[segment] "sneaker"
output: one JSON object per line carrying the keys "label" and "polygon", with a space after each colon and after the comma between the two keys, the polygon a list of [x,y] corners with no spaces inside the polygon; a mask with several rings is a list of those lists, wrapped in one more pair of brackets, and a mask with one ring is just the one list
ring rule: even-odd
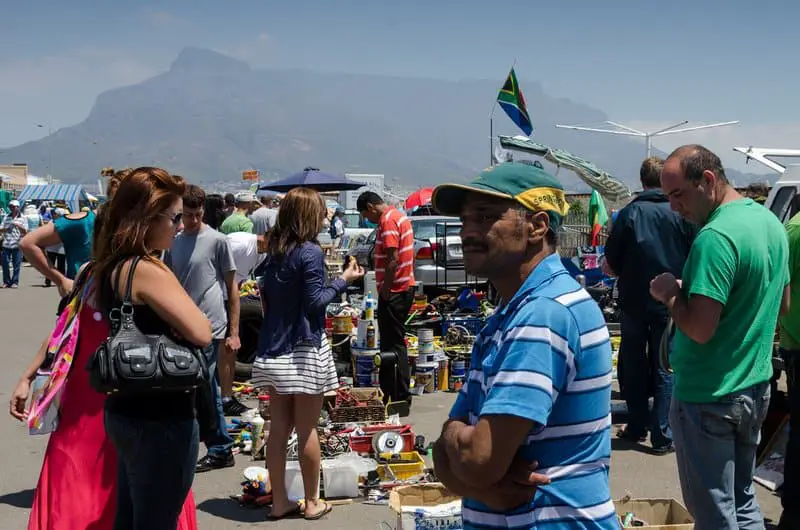
{"label": "sneaker", "polygon": [[658,447],[653,447],[652,450],[653,454],[660,456],[670,454],[675,452],[674,444],[669,444],[664,446]]}
{"label": "sneaker", "polygon": [[231,400],[223,403],[223,413],[227,416],[240,416],[250,408],[240,402],[235,398],[231,398]]}
{"label": "sneaker", "polygon": [[18,288],[18,284],[13,284],[9,287],[12,289],[16,289]]}
{"label": "sneaker", "polygon": [[200,473],[218,469],[234,467],[235,463],[234,457],[232,453],[228,453],[226,456],[222,457],[215,456],[208,454],[197,462],[195,472]]}
{"label": "sneaker", "polygon": [[642,435],[638,436],[629,431],[627,427],[618,431],[617,434],[617,438],[628,441],[637,443],[641,443],[647,441],[647,432]]}

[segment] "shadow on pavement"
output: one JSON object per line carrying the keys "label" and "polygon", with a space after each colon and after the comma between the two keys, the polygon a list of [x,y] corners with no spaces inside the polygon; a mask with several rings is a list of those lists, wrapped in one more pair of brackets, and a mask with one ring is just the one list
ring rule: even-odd
{"label": "shadow on pavement", "polygon": [[4,504],[7,505],[19,508],[31,508],[34,497],[34,489],[28,489],[0,496],[0,505]]}
{"label": "shadow on pavement", "polygon": [[206,500],[197,505],[195,509],[217,517],[232,521],[247,523],[266,522],[267,518],[268,508],[256,508],[240,507],[237,502],[229,498],[216,498]]}
{"label": "shadow on pavement", "polygon": [[611,441],[612,451],[633,451],[655,456],[667,456],[675,453],[659,454],[655,453],[652,448],[647,442],[639,443],[615,437],[613,437]]}

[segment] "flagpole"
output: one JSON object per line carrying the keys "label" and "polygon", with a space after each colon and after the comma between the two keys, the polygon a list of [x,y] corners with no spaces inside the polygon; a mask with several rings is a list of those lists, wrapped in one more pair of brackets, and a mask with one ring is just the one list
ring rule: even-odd
{"label": "flagpole", "polygon": [[[497,97],[495,97],[494,103],[491,110],[489,117],[490,131],[489,139],[490,153],[490,167],[495,165],[494,163],[493,138],[494,140],[493,129],[493,118],[497,105]],[[509,73],[515,68],[517,62],[517,58],[515,56],[511,67]]]}
{"label": "flagpole", "polygon": [[490,167],[494,166],[493,138],[493,121],[494,107],[489,118],[489,124],[490,132],[489,136],[490,158]]}

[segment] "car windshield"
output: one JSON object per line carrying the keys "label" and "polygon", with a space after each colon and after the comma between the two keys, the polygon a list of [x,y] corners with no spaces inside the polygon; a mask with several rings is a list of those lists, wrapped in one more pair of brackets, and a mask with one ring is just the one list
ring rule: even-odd
{"label": "car windshield", "polygon": [[454,217],[452,218],[442,218],[421,220],[412,218],[410,219],[412,224],[415,239],[422,240],[430,240],[438,237],[451,236],[459,236],[461,225],[460,219]]}
{"label": "car windshield", "polygon": [[345,227],[352,228],[360,228],[360,215],[357,213],[346,213],[343,218],[343,223]]}

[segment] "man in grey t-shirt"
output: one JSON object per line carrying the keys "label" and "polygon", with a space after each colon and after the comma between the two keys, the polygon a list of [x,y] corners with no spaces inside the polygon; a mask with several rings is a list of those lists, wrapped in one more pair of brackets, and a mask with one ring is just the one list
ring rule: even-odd
{"label": "man in grey t-shirt", "polygon": [[[233,368],[239,347],[239,294],[235,279],[236,268],[233,256],[225,236],[202,222],[204,213],[205,193],[199,186],[189,185],[183,199],[183,232],[177,235],[166,260],[186,291],[212,323],[213,342],[204,352],[208,362],[212,389],[217,405],[219,419],[216,434],[205,442],[209,453],[197,463],[196,472],[234,466],[232,450],[233,441],[227,431],[223,408],[220,384],[232,386]],[[219,360],[219,372],[216,368]]]}
{"label": "man in grey t-shirt", "polygon": [[277,210],[269,207],[272,203],[272,199],[265,196],[261,197],[262,206],[255,211],[250,216],[250,218],[253,223],[253,233],[257,235],[264,235],[268,232],[275,226],[277,219]]}

